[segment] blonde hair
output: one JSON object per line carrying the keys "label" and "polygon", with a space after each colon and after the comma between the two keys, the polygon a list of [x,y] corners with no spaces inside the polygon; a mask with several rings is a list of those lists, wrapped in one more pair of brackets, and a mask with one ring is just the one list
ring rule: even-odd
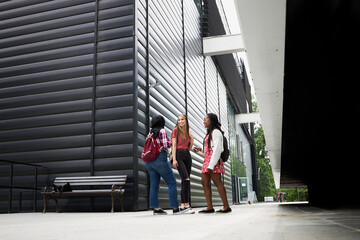
{"label": "blonde hair", "polygon": [[[189,125],[187,116],[184,114],[180,114],[177,119],[176,125],[178,137],[179,135],[180,127],[178,124],[179,118],[182,117],[185,119],[185,123],[184,128],[185,126],[185,132],[186,138],[187,140],[190,136],[189,131]],[[183,135],[179,136],[181,137],[183,137]]]}

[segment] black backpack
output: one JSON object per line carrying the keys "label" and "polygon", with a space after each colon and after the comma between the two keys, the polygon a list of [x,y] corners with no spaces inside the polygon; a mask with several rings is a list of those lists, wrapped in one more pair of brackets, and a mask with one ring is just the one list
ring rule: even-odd
{"label": "black backpack", "polygon": [[230,153],[229,149],[228,144],[227,138],[223,135],[223,146],[224,150],[221,154],[221,158],[223,162],[225,162],[229,159]]}

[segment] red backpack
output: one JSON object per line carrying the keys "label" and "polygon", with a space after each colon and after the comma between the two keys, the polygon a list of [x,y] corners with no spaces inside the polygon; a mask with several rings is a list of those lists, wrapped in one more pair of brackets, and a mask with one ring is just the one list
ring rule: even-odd
{"label": "red backpack", "polygon": [[159,154],[160,153],[158,144],[156,140],[153,136],[153,134],[149,134],[145,141],[144,148],[142,154],[142,159],[147,162],[155,160],[156,158]]}

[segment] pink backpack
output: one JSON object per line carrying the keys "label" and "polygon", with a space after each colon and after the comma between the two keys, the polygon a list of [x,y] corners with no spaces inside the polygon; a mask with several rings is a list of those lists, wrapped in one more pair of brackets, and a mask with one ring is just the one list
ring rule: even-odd
{"label": "pink backpack", "polygon": [[155,160],[159,154],[160,153],[158,144],[156,140],[153,136],[153,134],[149,134],[145,141],[144,148],[142,154],[142,159],[147,162]]}

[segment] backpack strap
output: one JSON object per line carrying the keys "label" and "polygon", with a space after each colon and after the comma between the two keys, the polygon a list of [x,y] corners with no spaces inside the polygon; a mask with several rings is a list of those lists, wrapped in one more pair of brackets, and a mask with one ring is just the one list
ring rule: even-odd
{"label": "backpack strap", "polygon": [[[218,162],[219,166],[221,166],[221,161],[220,163],[221,156],[220,154],[220,158]],[[223,133],[220,131],[222,134],[223,139],[224,137],[224,133]],[[224,144],[224,138],[223,140],[223,146]],[[225,150],[225,149],[224,148],[224,150]]]}

